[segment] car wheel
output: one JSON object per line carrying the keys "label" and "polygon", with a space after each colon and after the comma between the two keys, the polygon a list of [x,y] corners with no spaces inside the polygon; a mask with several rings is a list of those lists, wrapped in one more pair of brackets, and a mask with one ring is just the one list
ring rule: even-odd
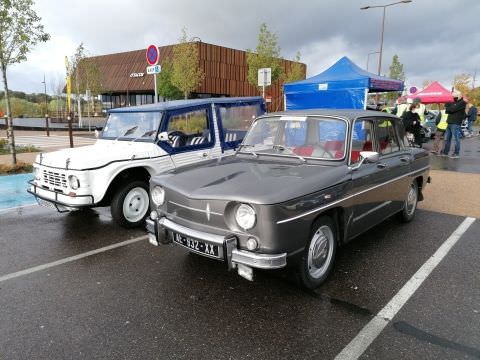
{"label": "car wheel", "polygon": [[134,181],[134,182],[122,185],[117,190],[117,191],[113,197],[111,204],[111,211],[113,219],[121,226],[127,228],[131,228],[140,226],[143,224],[149,209],[149,200],[148,185],[142,181]]}
{"label": "car wheel", "polygon": [[302,258],[299,265],[300,267],[299,271],[301,284],[308,289],[314,289],[324,282],[332,270],[335,258],[337,245],[336,236],[336,227],[334,221],[329,217],[325,216],[316,220],[313,226],[308,244],[305,248]]}
{"label": "car wheel", "polygon": [[404,202],[404,206],[401,212],[399,213],[401,221],[406,223],[411,221],[414,217],[416,212],[418,201],[418,183],[414,180],[410,185],[408,193],[406,198]]}

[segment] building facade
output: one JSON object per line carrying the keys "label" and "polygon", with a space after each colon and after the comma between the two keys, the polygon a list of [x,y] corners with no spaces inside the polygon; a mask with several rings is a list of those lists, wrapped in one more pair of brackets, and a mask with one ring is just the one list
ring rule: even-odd
{"label": "building facade", "polygon": [[[147,62],[145,55],[145,49],[126,52],[93,57],[88,59],[95,62],[102,76],[102,92],[101,96],[104,108],[111,108],[154,103],[154,76],[146,73]],[[248,83],[247,78],[247,52],[201,42],[195,42],[199,55],[199,66],[203,71],[205,75],[204,79],[192,93],[191,98],[210,97],[232,97],[261,95],[261,89]],[[278,81],[266,88],[267,101],[271,99],[268,105],[269,111],[283,110],[283,103],[282,82]],[[159,47],[159,63],[168,58],[172,58],[174,45]],[[286,60],[281,60],[285,73],[289,72],[293,62]],[[301,64],[305,77],[306,71],[306,64]]]}

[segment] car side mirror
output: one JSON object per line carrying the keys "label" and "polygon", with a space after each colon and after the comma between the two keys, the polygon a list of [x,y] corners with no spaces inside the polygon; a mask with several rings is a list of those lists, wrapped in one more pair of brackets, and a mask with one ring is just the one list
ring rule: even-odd
{"label": "car side mirror", "polygon": [[378,152],[370,151],[361,151],[360,153],[361,159],[362,157],[363,162],[370,163],[375,163],[379,161],[379,154]]}
{"label": "car side mirror", "polygon": [[360,161],[352,166],[350,166],[350,170],[354,171],[358,169],[365,163],[375,163],[379,161],[379,154],[378,152],[370,151],[361,151],[360,154]]}
{"label": "car side mirror", "polygon": [[158,140],[161,141],[169,141],[168,132],[161,132],[158,136]]}

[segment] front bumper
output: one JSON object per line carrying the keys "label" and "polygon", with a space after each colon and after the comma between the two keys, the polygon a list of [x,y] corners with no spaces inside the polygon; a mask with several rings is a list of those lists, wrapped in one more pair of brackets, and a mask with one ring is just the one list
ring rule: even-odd
{"label": "front bumper", "polygon": [[265,269],[278,269],[286,266],[287,253],[273,254],[268,254],[260,253],[238,249],[237,238],[233,233],[225,236],[194,230],[178,224],[164,217],[160,217],[158,220],[147,219],[146,222],[151,244],[158,245],[159,243],[166,244],[173,243],[173,237],[175,233],[216,246],[224,251],[219,251],[218,257],[199,252],[185,246],[189,251],[205,256],[214,258],[225,262],[229,270],[236,268],[240,265],[246,266],[250,268]]}
{"label": "front bumper", "polygon": [[91,207],[96,204],[94,204],[94,199],[92,195],[82,195],[70,196],[66,194],[59,192],[43,188],[35,183],[33,179],[27,183],[29,183],[30,187],[27,192],[33,195],[41,205],[45,205],[44,201],[53,205],[51,206],[57,210],[57,211],[62,212],[68,211],[84,207]]}

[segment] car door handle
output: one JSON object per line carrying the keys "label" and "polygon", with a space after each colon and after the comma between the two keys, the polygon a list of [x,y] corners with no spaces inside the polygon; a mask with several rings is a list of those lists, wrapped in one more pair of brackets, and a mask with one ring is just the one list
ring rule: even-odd
{"label": "car door handle", "polygon": [[388,165],[385,163],[377,163],[377,167],[381,169],[383,169],[387,167]]}
{"label": "car door handle", "polygon": [[411,161],[410,157],[406,156],[402,157],[400,157],[400,161],[406,163],[410,163]]}

